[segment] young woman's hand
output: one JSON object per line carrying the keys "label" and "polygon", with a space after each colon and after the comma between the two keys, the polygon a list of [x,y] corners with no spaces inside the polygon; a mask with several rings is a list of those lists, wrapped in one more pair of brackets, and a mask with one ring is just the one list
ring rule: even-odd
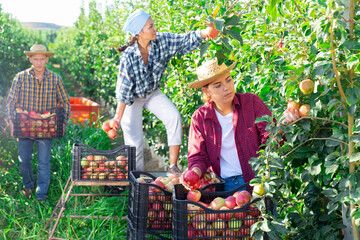
{"label": "young woman's hand", "polygon": [[208,24],[207,28],[203,30],[202,29],[202,34],[203,38],[208,38],[213,39],[217,37],[220,31],[216,29],[213,23],[209,23],[211,24]]}

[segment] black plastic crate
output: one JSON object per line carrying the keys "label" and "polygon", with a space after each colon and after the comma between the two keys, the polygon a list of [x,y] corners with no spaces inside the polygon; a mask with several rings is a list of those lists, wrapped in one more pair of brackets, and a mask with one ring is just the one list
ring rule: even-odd
{"label": "black plastic crate", "polygon": [[[131,171],[129,177],[129,190],[128,213],[128,232],[129,234],[129,226],[132,227],[135,232],[128,235],[128,239],[138,240],[143,239],[172,239],[172,193],[152,183],[157,177],[149,173],[141,171]],[[140,177],[144,179],[145,183],[139,182],[136,180]]]}
{"label": "black plastic crate", "polygon": [[49,139],[62,138],[64,130],[63,126],[65,117],[64,110],[65,109],[57,107],[46,111],[41,114],[34,111],[29,111],[17,108],[14,122],[14,137],[21,138]]}
{"label": "black plastic crate", "polygon": [[112,150],[97,150],[85,144],[75,143],[72,150],[72,181],[128,181],[129,172],[135,169],[136,165],[135,160],[135,148],[127,145],[120,146]]}
{"label": "black plastic crate", "polygon": [[[173,239],[251,239],[250,231],[251,225],[258,221],[262,220],[260,211],[255,205],[261,198],[254,199],[249,203],[237,209],[221,210],[217,210],[206,207],[202,203],[189,201],[186,199],[188,191],[180,184],[175,186],[173,193]],[[201,191],[202,195],[200,201],[206,204],[208,204],[217,197],[225,198],[232,195],[249,184],[245,184],[231,191],[215,192],[207,192]],[[268,239],[266,235],[263,238]]]}
{"label": "black plastic crate", "polygon": [[[149,173],[141,171],[131,171],[129,178],[129,193],[128,216],[128,221],[137,233],[136,235],[132,234],[128,236],[128,239],[172,239],[172,191],[168,191],[152,183],[157,177],[156,177]],[[212,183],[202,188],[202,191],[222,191],[224,188],[224,181],[219,179],[219,183]],[[140,182],[136,179],[141,177],[145,182]],[[163,175],[165,176],[165,171]]]}

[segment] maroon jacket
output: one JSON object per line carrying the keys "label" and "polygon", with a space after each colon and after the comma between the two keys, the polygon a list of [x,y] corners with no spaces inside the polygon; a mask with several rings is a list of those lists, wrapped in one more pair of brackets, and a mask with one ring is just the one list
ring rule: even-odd
{"label": "maroon jacket", "polygon": [[[272,116],[270,111],[259,97],[250,93],[240,94],[236,93],[234,98],[233,123],[235,134],[235,142],[245,182],[249,182],[255,176],[249,163],[249,158],[258,156],[257,152],[261,144],[265,144],[269,135],[265,129],[267,122],[254,123],[257,118],[266,115]],[[192,117],[189,135],[188,150],[188,155],[189,169],[196,166],[200,168],[203,174],[207,168],[211,167],[213,172],[220,177],[220,155],[222,135],[222,131],[213,106],[213,101],[210,102],[196,110]]]}

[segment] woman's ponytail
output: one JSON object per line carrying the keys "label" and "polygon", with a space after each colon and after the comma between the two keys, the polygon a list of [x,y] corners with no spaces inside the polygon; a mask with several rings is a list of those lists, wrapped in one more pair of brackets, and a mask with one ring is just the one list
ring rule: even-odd
{"label": "woman's ponytail", "polygon": [[121,53],[126,50],[126,48],[134,44],[137,40],[137,36],[132,36],[130,40],[127,44],[117,48],[117,50],[120,54]]}

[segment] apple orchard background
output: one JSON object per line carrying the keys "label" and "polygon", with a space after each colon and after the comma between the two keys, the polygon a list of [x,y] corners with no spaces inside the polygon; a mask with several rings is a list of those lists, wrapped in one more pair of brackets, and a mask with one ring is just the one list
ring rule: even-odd
{"label": "apple orchard background", "polygon": [[[342,239],[343,215],[352,221],[349,226],[358,231],[360,224],[360,179],[358,165],[360,159],[359,74],[359,2],[320,0],[286,1],[276,0],[266,1],[256,0],[250,1],[159,0],[155,1],[123,1],[109,6],[103,15],[94,2],[90,3],[88,16],[83,12],[74,26],[55,33],[28,31],[0,10],[3,33],[0,39],[0,55],[8,64],[0,63],[1,101],[5,101],[13,76],[28,65],[22,52],[35,42],[46,43],[55,54],[49,67],[62,75],[70,95],[88,97],[104,106],[111,114],[116,105],[115,92],[117,69],[120,57],[115,48],[124,44],[130,39],[121,29],[128,15],[136,8],[141,8],[150,13],[160,31],[182,33],[205,27],[211,21],[221,32],[217,39],[205,41],[199,50],[185,56],[173,56],[164,77],[161,89],[174,103],[182,114],[184,135],[181,156],[181,164],[186,166],[187,136],[192,113],[202,104],[200,91],[189,89],[186,84],[196,79],[195,68],[207,59],[215,57],[228,65],[235,60],[239,62],[232,74],[235,81],[237,92],[251,92],[261,97],[278,121],[290,100],[310,105],[310,116],[302,118],[293,124],[282,128],[288,141],[280,146],[274,141],[280,135],[272,135],[258,158],[250,160],[258,176],[252,182],[263,182],[268,196],[272,197],[277,207],[277,215],[265,215],[265,220],[256,224],[254,228],[258,237],[268,231],[272,239]],[[55,143],[54,157],[61,159],[54,165],[62,169],[56,171],[51,192],[53,199],[58,199],[60,193],[55,190],[64,184],[71,169],[71,145],[75,140],[100,148],[109,148],[120,143],[108,140],[104,134],[95,127],[83,129],[69,123],[65,138]],[[144,119],[144,128],[149,144],[157,148],[159,154],[166,156],[168,149],[159,143],[166,142],[164,126],[153,116],[145,112]],[[21,184],[14,165],[8,172],[2,172],[2,189],[10,189],[15,192],[22,186],[9,186],[14,183]],[[3,159],[16,159],[15,144],[10,144],[5,131],[2,138]],[[299,83],[305,79],[310,79],[315,82],[314,92],[305,96],[299,89]],[[22,208],[15,193],[6,199],[15,206]],[[14,236],[21,236],[23,228],[20,223],[14,230]],[[51,210],[50,206],[48,211],[39,217],[40,222],[46,221]],[[269,124],[269,131],[277,132],[278,127]],[[54,69],[51,64],[60,64],[61,69]],[[6,224],[16,216],[0,224],[13,228]],[[354,9],[346,7],[353,2]],[[42,234],[40,229],[33,234]],[[73,233],[69,229],[64,235]],[[267,117],[262,120],[272,122]],[[25,215],[32,216],[31,212]]]}

